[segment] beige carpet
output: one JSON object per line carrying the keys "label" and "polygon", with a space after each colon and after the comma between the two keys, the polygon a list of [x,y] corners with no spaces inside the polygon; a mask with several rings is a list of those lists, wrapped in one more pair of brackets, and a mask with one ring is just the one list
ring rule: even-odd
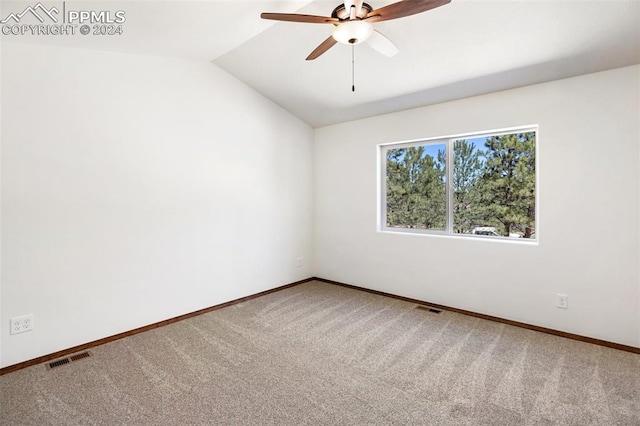
{"label": "beige carpet", "polygon": [[0,377],[0,424],[7,425],[336,425],[345,424],[458,425],[640,425],[640,356],[444,311],[440,315],[417,309],[413,304],[323,283],[311,282],[92,349],[93,356],[48,371],[43,364]]}

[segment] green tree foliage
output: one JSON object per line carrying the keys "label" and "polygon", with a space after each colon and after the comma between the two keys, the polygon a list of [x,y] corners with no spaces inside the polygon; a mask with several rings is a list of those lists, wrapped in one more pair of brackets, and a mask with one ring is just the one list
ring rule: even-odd
{"label": "green tree foliage", "polygon": [[526,238],[531,238],[535,230],[535,132],[527,133],[511,134],[489,137],[485,143],[486,151],[486,162],[480,182],[481,203],[484,210],[485,220],[501,228],[500,234],[508,236],[512,233],[518,233]]}
{"label": "green tree foliage", "polygon": [[[535,232],[535,132],[488,136],[484,142],[485,151],[478,148],[479,140],[453,140],[453,166],[451,188],[453,192],[453,231],[457,233],[470,233],[477,227],[493,227],[498,235],[509,236],[517,234],[525,238],[532,238]],[[426,146],[387,150],[387,227],[430,229],[446,229],[446,158],[445,149],[439,149],[435,158],[427,153]]]}
{"label": "green tree foliage", "polygon": [[481,215],[479,207],[480,195],[478,191],[478,183],[482,175],[482,169],[483,165],[482,156],[482,151],[477,150],[473,144],[465,140],[456,140],[453,147],[454,157],[453,159],[454,167],[452,179],[453,201],[454,217],[454,232],[459,233],[469,233]]}
{"label": "green tree foliage", "polygon": [[445,229],[446,217],[446,204],[444,163],[438,161],[426,153],[424,145],[407,148],[392,149],[387,152],[387,226],[424,229]]}

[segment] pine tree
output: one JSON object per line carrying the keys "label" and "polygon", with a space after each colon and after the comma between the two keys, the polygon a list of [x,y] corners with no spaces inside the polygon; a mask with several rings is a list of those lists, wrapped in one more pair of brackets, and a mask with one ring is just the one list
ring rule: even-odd
{"label": "pine tree", "polygon": [[387,152],[387,226],[427,229],[444,229],[446,217],[446,204],[444,180],[444,164],[427,154],[423,145],[409,148],[391,149]]}
{"label": "pine tree", "polygon": [[483,169],[483,162],[481,161],[482,151],[477,150],[474,144],[465,140],[455,140],[453,148],[453,165],[452,182],[453,198],[454,220],[454,232],[459,233],[469,233],[472,229],[474,224],[478,222],[479,210],[480,206],[479,201],[478,183],[482,175]]}
{"label": "pine tree", "polygon": [[502,229],[501,233],[505,236],[509,236],[513,231],[518,231],[526,238],[530,238],[535,231],[535,132],[511,134],[490,137],[485,141],[486,153],[486,162],[482,177],[478,183],[481,196],[482,214],[487,224],[492,222]]}

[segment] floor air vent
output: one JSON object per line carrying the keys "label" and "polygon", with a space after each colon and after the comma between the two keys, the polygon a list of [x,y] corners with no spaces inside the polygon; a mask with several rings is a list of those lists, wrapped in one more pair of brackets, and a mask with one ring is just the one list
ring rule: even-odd
{"label": "floor air vent", "polygon": [[86,351],[71,356],[53,361],[46,364],[47,369],[53,369],[60,366],[68,364],[72,362],[80,360],[91,356],[91,352]]}
{"label": "floor air vent", "polygon": [[431,307],[425,306],[416,306],[416,309],[424,310],[429,312],[438,314],[442,312],[442,311]]}
{"label": "floor air vent", "polygon": [[86,358],[91,356],[91,353],[87,351],[76,354],[69,357],[71,361],[77,361],[81,359]]}
{"label": "floor air vent", "polygon": [[68,364],[71,362],[68,358],[65,358],[61,359],[48,363],[47,364],[48,369],[52,369],[63,365]]}

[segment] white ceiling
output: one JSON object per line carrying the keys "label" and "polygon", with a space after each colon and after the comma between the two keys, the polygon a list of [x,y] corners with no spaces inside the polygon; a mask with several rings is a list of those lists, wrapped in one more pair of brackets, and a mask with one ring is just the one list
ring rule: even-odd
{"label": "white ceiling", "polygon": [[[67,8],[97,10],[124,10],[126,14],[125,33],[119,37],[2,37],[3,41],[40,43],[210,60],[314,127],[521,86],[640,63],[640,0],[552,0],[454,0],[448,5],[414,16],[375,24],[376,28],[396,43],[401,53],[391,58],[385,57],[363,44],[355,47],[355,93],[351,93],[351,47],[338,44],[315,61],[305,61],[306,56],[331,33],[332,26],[264,21],[259,18],[260,12],[293,12],[328,15],[340,0],[247,1],[243,0],[203,1],[137,1],[67,2]],[[28,2],[3,2],[2,13],[19,12]],[[368,0],[375,9],[394,0]]]}

